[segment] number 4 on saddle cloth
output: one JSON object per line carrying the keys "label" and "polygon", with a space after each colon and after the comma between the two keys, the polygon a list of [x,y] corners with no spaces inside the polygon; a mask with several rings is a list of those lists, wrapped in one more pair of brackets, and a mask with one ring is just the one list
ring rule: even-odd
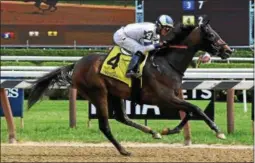
{"label": "number 4 on saddle cloth", "polygon": [[[131,60],[131,54],[130,54],[122,49],[118,46],[114,46],[108,55],[103,63],[100,73],[106,76],[116,79],[125,83],[130,87],[131,87],[131,78],[127,78],[125,75],[128,68],[128,66]],[[145,55],[146,57],[140,65],[139,68],[139,72],[138,70],[140,80],[142,81],[142,79],[141,79],[144,66],[148,55]]]}

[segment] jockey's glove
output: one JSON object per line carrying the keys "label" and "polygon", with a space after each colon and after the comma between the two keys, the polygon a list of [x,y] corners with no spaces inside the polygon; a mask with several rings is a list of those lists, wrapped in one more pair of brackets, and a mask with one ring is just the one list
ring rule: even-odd
{"label": "jockey's glove", "polygon": [[166,47],[170,45],[168,41],[163,41],[162,43],[162,47]]}
{"label": "jockey's glove", "polygon": [[154,44],[154,46],[155,49],[159,49],[163,46],[162,45],[161,43],[158,43]]}

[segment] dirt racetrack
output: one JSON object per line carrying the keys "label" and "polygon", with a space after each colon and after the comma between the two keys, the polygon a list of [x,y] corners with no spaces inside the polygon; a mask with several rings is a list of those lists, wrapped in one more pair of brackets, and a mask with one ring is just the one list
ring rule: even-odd
{"label": "dirt racetrack", "polygon": [[132,156],[128,157],[121,156],[110,143],[94,144],[71,143],[21,143],[13,145],[5,144],[1,144],[1,162],[253,162],[253,146],[239,146],[207,145],[193,145],[188,147],[178,144],[166,145],[168,144],[148,144],[126,143],[122,143],[127,150],[132,153]]}

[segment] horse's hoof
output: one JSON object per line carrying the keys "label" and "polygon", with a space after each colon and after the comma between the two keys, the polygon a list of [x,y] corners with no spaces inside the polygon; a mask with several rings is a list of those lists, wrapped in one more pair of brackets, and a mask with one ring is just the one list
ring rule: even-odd
{"label": "horse's hoof", "polygon": [[163,135],[167,135],[180,133],[180,130],[174,129],[170,130],[169,128],[166,128],[162,130],[161,134]]}
{"label": "horse's hoof", "polygon": [[217,133],[216,136],[217,138],[225,140],[226,138],[225,134],[223,133]]}
{"label": "horse's hoof", "polygon": [[185,146],[190,146],[192,143],[190,139],[189,140],[185,140],[184,143]]}
{"label": "horse's hoof", "polygon": [[123,150],[119,152],[121,153],[120,154],[124,156],[131,156],[131,153],[124,150]]}
{"label": "horse's hoof", "polygon": [[161,135],[168,135],[169,129],[168,128],[164,128],[161,132]]}
{"label": "horse's hoof", "polygon": [[160,133],[155,133],[151,136],[155,139],[161,139],[162,137]]}

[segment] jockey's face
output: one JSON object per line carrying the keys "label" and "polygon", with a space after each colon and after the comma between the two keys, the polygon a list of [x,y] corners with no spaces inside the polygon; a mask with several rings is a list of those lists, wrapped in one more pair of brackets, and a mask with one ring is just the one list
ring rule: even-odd
{"label": "jockey's face", "polygon": [[172,31],[173,28],[169,27],[163,27],[161,30],[160,34],[163,36],[165,36],[171,31]]}

